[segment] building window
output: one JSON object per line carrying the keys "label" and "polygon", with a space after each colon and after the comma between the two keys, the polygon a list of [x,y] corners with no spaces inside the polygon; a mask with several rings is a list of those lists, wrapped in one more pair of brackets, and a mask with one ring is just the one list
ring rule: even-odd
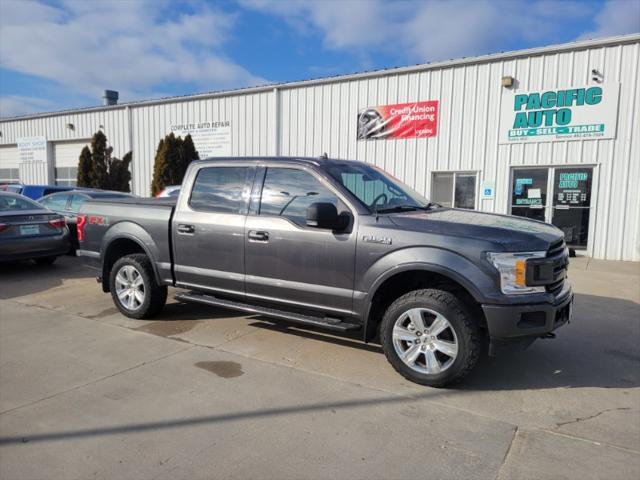
{"label": "building window", "polygon": [[0,184],[15,183],[19,183],[19,168],[0,168]]}
{"label": "building window", "polygon": [[55,184],[61,186],[71,186],[75,187],[77,184],[77,167],[56,167],[55,170]]}
{"label": "building window", "polygon": [[477,174],[473,172],[444,172],[440,173],[433,173],[432,180],[432,190],[431,201],[435,202],[445,207],[451,207],[469,209],[475,209],[476,201],[476,196]]}

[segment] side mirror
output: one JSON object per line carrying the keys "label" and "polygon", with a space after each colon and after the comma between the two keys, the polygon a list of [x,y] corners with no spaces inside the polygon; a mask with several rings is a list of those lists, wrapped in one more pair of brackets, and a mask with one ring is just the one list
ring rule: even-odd
{"label": "side mirror", "polygon": [[306,225],[310,227],[322,229],[338,230],[342,228],[343,222],[338,214],[336,206],[334,204],[326,202],[317,202],[312,204],[307,208],[306,217]]}

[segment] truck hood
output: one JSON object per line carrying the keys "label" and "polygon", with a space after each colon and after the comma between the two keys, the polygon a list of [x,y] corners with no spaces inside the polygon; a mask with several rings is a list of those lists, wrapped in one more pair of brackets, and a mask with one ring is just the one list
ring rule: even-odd
{"label": "truck hood", "polygon": [[552,225],[537,221],[519,217],[456,209],[442,208],[429,211],[414,211],[391,214],[389,217],[394,224],[401,228],[413,231],[446,236],[452,236],[477,239],[500,244],[505,251],[546,251],[551,244],[563,238],[563,232]]}

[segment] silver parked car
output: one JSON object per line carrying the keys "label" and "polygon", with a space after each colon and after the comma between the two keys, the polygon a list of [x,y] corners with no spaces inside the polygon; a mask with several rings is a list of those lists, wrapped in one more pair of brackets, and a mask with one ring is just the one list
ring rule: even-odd
{"label": "silver parked car", "polygon": [[63,216],[51,211],[26,197],[18,194],[0,191],[0,261],[11,261],[29,259],[33,259],[39,264],[52,264],[58,256],[66,253],[70,249],[69,236],[69,231]]}

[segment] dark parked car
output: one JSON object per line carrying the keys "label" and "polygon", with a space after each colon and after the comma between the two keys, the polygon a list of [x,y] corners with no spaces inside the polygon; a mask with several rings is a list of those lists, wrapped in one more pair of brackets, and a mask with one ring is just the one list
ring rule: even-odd
{"label": "dark parked car", "polygon": [[80,254],[97,270],[104,292],[110,291],[117,309],[131,318],[150,318],[164,308],[168,285],[189,290],[177,295],[178,300],[230,308],[339,332],[359,331],[365,342],[378,337],[388,360],[399,373],[418,384],[440,386],[462,379],[475,365],[486,340],[491,354],[509,343],[529,344],[538,337],[547,337],[570,319],[573,292],[567,279],[568,256],[562,232],[553,226],[530,219],[439,207],[386,173],[366,163],[322,158],[240,158],[197,161],[189,165],[177,202],[159,199],[86,202],[79,214]]}
{"label": "dark parked car", "polygon": [[71,190],[63,192],[53,193],[38,199],[38,203],[53,211],[64,216],[70,231],[70,236],[71,248],[74,250],[78,248],[77,230],[76,225],[78,212],[81,206],[89,199],[106,199],[129,198],[134,196],[128,193],[120,192],[97,190]]}
{"label": "dark parked car", "polygon": [[28,198],[18,194],[6,192],[0,192],[0,261],[9,261],[29,259],[33,259],[39,264],[50,264],[54,262],[57,256],[64,254],[69,250],[69,232],[63,216],[49,210]]}
{"label": "dark parked car", "polygon": [[55,192],[59,192],[72,190],[76,187],[68,186],[42,185],[11,184],[7,186],[6,191],[20,194],[34,200],[36,200],[44,196]]}

